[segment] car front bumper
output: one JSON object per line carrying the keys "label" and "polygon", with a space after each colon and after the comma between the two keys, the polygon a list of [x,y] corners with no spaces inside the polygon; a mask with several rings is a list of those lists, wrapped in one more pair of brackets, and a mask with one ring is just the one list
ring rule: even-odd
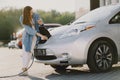
{"label": "car front bumper", "polygon": [[68,65],[70,61],[70,57],[68,53],[63,53],[60,55],[55,55],[53,51],[48,49],[35,49],[34,51],[34,55],[37,60],[42,63],[47,64],[51,64],[64,65]]}

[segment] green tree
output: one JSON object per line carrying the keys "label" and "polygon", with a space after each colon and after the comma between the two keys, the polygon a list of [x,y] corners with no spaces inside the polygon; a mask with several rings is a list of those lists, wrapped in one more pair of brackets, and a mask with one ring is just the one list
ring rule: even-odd
{"label": "green tree", "polygon": [[[10,40],[10,34],[13,34],[11,33],[16,32],[18,28],[22,28],[19,22],[19,17],[20,17],[22,13],[22,9],[17,9],[9,8],[11,9],[6,10],[8,9],[4,9],[0,10],[0,40]],[[75,19],[75,17],[74,13],[66,12],[61,13],[56,11],[57,10],[45,11],[41,10],[37,10],[37,13],[39,13],[45,24],[46,23],[58,23],[63,24],[63,25],[68,23]]]}
{"label": "green tree", "polygon": [[16,31],[17,28],[20,27],[19,22],[19,17],[21,13],[21,10],[14,9],[10,8],[12,9],[6,10],[2,9],[0,12],[0,40],[8,40],[10,38],[10,34],[11,34]]}
{"label": "green tree", "polygon": [[61,13],[56,11],[57,10],[53,10],[46,12],[42,11],[38,11],[38,12],[41,16],[41,17],[45,23],[59,23],[63,25],[64,25],[74,20],[75,18],[75,13],[65,12]]}

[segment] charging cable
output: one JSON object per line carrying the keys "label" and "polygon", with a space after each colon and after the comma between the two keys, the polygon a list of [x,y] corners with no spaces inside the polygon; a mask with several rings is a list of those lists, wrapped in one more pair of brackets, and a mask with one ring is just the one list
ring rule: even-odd
{"label": "charging cable", "polygon": [[[5,78],[18,76],[24,73],[25,71],[19,73],[18,74],[6,76],[0,76],[0,78]],[[32,61],[28,68],[26,69],[29,70],[33,64],[34,60],[34,54],[32,54]]]}

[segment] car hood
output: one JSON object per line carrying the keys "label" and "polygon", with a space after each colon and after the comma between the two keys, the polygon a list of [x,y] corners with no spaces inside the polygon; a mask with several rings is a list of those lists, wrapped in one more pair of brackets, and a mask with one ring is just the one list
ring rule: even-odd
{"label": "car hood", "polygon": [[56,35],[60,35],[61,34],[70,27],[72,26],[66,25],[60,27],[54,28],[53,29],[49,31],[52,36]]}
{"label": "car hood", "polygon": [[40,45],[40,46],[44,46],[45,48],[45,44],[47,46],[57,44],[61,44],[62,42],[66,42],[67,44],[67,42],[76,40],[78,37],[77,35],[72,35],[70,38],[70,36],[67,38],[64,37],[64,35],[70,34],[70,31],[74,29],[76,29],[81,33],[80,31],[84,29],[86,26],[91,25],[96,25],[93,23],[84,23],[82,24],[71,25],[67,25],[57,28],[53,29],[55,30],[50,31],[50,32],[52,36],[52,37],[49,38],[46,42],[46,43]]}
{"label": "car hood", "polygon": [[91,22],[89,23],[82,23],[69,25],[65,25],[57,28],[55,28],[51,31],[50,32],[51,35],[54,36],[58,36],[69,33],[72,29],[78,29],[80,31],[84,29],[88,26],[95,26],[95,23]]}

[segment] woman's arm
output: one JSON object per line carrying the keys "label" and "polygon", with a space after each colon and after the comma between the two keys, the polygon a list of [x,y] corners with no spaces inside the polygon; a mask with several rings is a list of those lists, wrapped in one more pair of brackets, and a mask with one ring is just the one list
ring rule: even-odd
{"label": "woman's arm", "polygon": [[45,36],[39,33],[36,33],[37,36],[41,37],[41,40],[48,40],[48,37]]}
{"label": "woman's arm", "polygon": [[25,31],[30,35],[34,35],[32,36],[36,35],[37,31],[36,33],[36,30],[35,30],[31,27],[27,25],[24,25]]}
{"label": "woman's arm", "polygon": [[29,34],[34,36],[35,35],[39,36],[39,38],[40,36],[42,40],[47,40],[49,39],[45,36],[39,33],[31,27],[26,25],[25,26],[25,31]]}

